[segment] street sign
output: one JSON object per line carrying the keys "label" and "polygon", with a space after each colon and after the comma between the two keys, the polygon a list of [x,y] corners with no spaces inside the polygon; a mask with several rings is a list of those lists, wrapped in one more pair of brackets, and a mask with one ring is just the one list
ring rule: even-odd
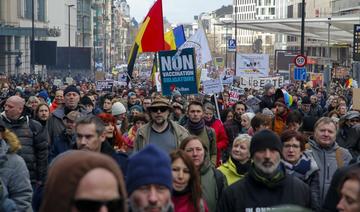
{"label": "street sign", "polygon": [[236,51],[236,40],[234,39],[228,39],[228,51]]}
{"label": "street sign", "polygon": [[360,61],[360,26],[359,24],[355,24],[357,25],[354,25],[354,30],[353,47],[353,60],[356,61]]}
{"label": "street sign", "polygon": [[297,81],[306,81],[307,77],[307,71],[305,67],[295,67],[294,72],[294,79]]}
{"label": "street sign", "polygon": [[294,62],[297,67],[302,67],[306,65],[307,64],[307,60],[306,56],[302,55],[297,55],[295,58]]}

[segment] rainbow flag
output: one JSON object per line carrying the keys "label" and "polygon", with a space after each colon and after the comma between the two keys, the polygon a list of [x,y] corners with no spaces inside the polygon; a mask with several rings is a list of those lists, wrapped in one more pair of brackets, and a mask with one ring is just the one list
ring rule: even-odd
{"label": "rainbow flag", "polygon": [[164,34],[165,45],[165,49],[168,50],[175,50],[181,46],[186,40],[183,27],[182,25],[181,25],[169,31]]}

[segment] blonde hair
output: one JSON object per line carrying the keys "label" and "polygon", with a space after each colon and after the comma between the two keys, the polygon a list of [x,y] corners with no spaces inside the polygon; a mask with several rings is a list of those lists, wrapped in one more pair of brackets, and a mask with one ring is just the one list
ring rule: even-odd
{"label": "blonde hair", "polygon": [[247,134],[240,134],[234,139],[233,144],[235,144],[237,142],[245,142],[250,149],[250,142],[252,137]]}
{"label": "blonde hair", "polygon": [[2,131],[2,136],[5,141],[9,146],[9,153],[16,153],[20,148],[21,150],[21,144],[18,138],[15,133],[14,133],[8,129],[4,129],[6,130],[3,133]]}

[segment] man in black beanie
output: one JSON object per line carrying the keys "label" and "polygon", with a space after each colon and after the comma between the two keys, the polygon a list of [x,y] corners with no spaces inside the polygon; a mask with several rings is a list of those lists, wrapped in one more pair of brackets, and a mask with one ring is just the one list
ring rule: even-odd
{"label": "man in black beanie", "polygon": [[54,138],[58,136],[62,133],[65,128],[63,121],[64,116],[68,114],[68,113],[72,111],[76,111],[80,112],[81,116],[83,116],[89,114],[85,108],[79,104],[80,98],[80,92],[78,88],[74,85],[70,85],[65,88],[64,93],[64,107],[57,108],[52,114],[48,121],[48,129],[50,140],[50,146]]}
{"label": "man in black beanie", "polygon": [[279,137],[272,131],[266,129],[258,132],[252,137],[250,147],[250,152],[253,163],[248,173],[244,178],[233,184],[225,190],[219,203],[218,211],[264,211],[278,206],[287,204],[296,205],[307,208],[311,208],[309,187],[307,185],[297,178],[286,174],[284,167],[280,162],[282,145]]}

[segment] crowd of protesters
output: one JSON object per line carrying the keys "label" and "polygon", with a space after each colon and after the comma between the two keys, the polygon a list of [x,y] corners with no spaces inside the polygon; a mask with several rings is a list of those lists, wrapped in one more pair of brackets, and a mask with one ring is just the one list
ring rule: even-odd
{"label": "crowd of protesters", "polygon": [[224,90],[216,96],[201,93],[194,95],[183,95],[175,89],[169,97],[162,96],[150,83],[134,83],[130,86],[113,87],[112,91],[97,91],[95,83],[75,81],[55,86],[52,80],[42,81],[33,76],[22,76],[0,83],[0,211],[173,211],[177,212],[194,211],[209,212],[222,211],[335,211],[360,212],[360,112],[353,109],[352,88],[339,84],[332,84],[329,89],[296,83],[277,88],[268,83],[260,90],[245,88],[236,100],[231,95],[230,86],[224,86]]}

